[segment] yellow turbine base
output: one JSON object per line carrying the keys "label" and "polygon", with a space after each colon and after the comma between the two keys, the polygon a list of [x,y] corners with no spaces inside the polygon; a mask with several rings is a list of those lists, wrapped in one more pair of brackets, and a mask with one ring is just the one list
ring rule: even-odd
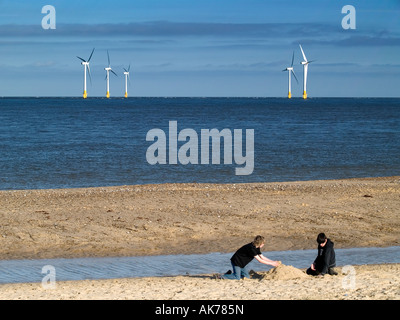
{"label": "yellow turbine base", "polygon": [[125,98],[129,97],[128,96],[127,92],[125,92]]}
{"label": "yellow turbine base", "polygon": [[110,98],[109,90],[108,92],[107,90],[106,97],[106,98]]}
{"label": "yellow turbine base", "polygon": [[83,94],[83,98],[86,99],[87,98],[87,94],[86,89]]}
{"label": "yellow turbine base", "polygon": [[303,93],[303,99],[307,99],[307,94],[305,90]]}
{"label": "yellow turbine base", "polygon": [[289,100],[292,96],[290,91],[288,94],[288,95]]}

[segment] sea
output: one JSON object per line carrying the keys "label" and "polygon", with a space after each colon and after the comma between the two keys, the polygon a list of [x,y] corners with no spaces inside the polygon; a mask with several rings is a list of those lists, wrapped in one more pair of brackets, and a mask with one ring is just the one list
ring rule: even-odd
{"label": "sea", "polygon": [[[400,98],[310,98],[306,100],[298,98],[210,98],[158,97],[107,98],[37,97],[0,98],[0,190],[47,189],[173,183],[236,183],[296,181],[391,176],[400,175]],[[225,145],[225,138],[217,139],[215,146],[209,139],[209,162],[203,161],[202,130],[230,133],[232,142]],[[184,163],[183,158],[170,157],[170,146],[176,145],[175,154],[197,156],[197,163]],[[242,137],[241,156],[247,156],[247,163],[240,162],[234,150],[239,136],[238,131]],[[165,162],[150,163],[148,154],[152,154],[153,158],[161,159],[164,152]],[[237,174],[237,169],[246,165],[252,169],[245,174]],[[170,124],[175,124],[176,134],[170,132]],[[253,142],[246,135],[246,131],[253,132]],[[155,132],[159,134],[152,139],[148,137]],[[190,140],[191,149],[186,148]],[[225,149],[233,148],[226,154]]]}

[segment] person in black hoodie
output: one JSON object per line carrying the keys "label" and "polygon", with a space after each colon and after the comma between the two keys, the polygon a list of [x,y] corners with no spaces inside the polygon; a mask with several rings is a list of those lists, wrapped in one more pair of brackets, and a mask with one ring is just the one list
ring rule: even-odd
{"label": "person in black hoodie", "polygon": [[310,275],[323,275],[327,274],[333,275],[337,275],[337,272],[333,269],[336,265],[336,261],[334,247],[334,243],[329,239],[328,239],[324,233],[320,233],[317,237],[318,247],[318,255],[312,264],[307,270],[306,273]]}

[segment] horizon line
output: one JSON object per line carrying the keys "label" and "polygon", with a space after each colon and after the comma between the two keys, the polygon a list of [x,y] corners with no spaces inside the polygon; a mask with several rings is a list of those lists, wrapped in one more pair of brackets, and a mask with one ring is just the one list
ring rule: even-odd
{"label": "horizon line", "polygon": [[259,99],[266,99],[270,98],[275,99],[285,99],[289,100],[296,99],[306,100],[311,99],[322,99],[327,98],[331,99],[336,98],[344,99],[349,98],[349,99],[354,98],[358,99],[362,98],[369,99],[377,99],[381,98],[390,99],[399,99],[400,96],[321,96],[309,97],[305,99],[301,96],[294,96],[290,99],[285,96],[199,96],[173,96],[175,95],[167,96],[130,96],[126,98],[123,95],[119,96],[111,96],[108,98],[105,96],[89,96],[85,99],[81,95],[77,96],[69,96],[65,95],[55,96],[32,96],[28,95],[26,96],[0,96],[0,99],[4,99],[33,98],[37,99],[42,98],[73,98],[85,100],[91,99],[123,99],[148,98],[199,98],[203,99],[212,98],[245,98],[252,99],[250,98]]}

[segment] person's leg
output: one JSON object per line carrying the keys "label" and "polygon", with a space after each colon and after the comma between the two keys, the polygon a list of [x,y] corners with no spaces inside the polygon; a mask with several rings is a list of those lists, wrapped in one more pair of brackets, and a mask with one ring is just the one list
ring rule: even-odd
{"label": "person's leg", "polygon": [[233,273],[229,274],[227,274],[227,273],[221,276],[222,280],[223,279],[240,280],[241,274],[241,268],[237,266],[232,263]]}
{"label": "person's leg", "polygon": [[241,268],[241,278],[249,278],[250,280],[250,275],[248,271],[247,267],[243,267],[245,268]]}

